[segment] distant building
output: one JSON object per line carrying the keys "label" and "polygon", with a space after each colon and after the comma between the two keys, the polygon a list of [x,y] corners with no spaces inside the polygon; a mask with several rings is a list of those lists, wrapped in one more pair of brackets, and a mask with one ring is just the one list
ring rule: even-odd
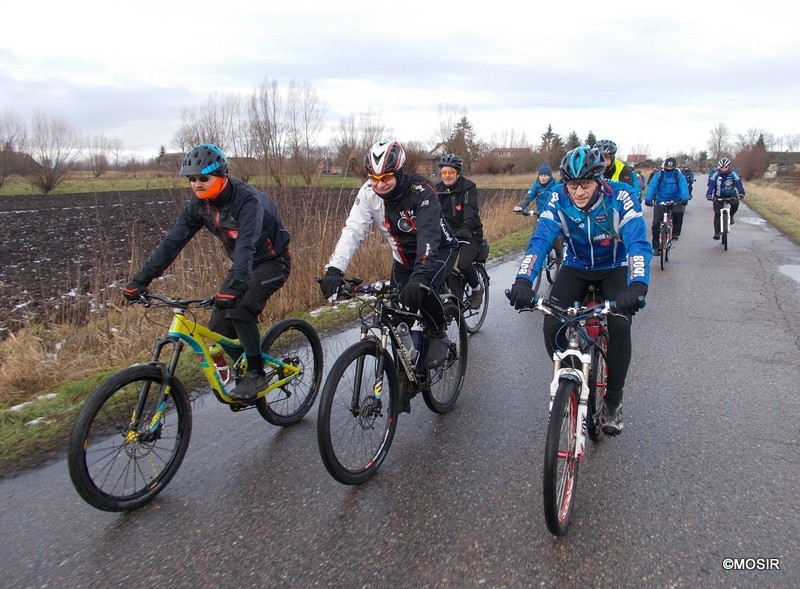
{"label": "distant building", "polygon": [[767,157],[768,165],[767,170],[764,174],[764,178],[789,183],[800,184],[800,152],[767,152]]}

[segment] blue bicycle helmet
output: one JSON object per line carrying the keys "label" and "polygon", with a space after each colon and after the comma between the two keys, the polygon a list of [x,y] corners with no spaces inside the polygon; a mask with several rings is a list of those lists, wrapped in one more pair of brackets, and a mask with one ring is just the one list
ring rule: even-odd
{"label": "blue bicycle helmet", "polygon": [[182,163],[179,173],[180,176],[209,175],[225,177],[228,173],[228,163],[226,157],[218,146],[211,144],[200,144],[191,148],[186,155]]}
{"label": "blue bicycle helmet", "polygon": [[602,176],[606,166],[603,155],[597,147],[593,148],[586,145],[575,148],[568,152],[563,158],[559,167],[562,181],[591,179],[596,180]]}

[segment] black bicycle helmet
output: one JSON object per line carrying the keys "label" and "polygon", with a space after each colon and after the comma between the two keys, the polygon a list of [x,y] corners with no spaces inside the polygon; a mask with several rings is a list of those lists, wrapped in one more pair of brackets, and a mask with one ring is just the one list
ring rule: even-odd
{"label": "black bicycle helmet", "polygon": [[395,173],[402,169],[405,162],[405,151],[399,142],[385,139],[382,139],[374,144],[367,153],[364,160],[364,166],[366,174],[383,175],[381,174]]}
{"label": "black bicycle helmet", "polygon": [[673,157],[669,157],[667,158],[666,158],[663,165],[663,169],[666,170],[674,170],[676,166],[676,159]]}
{"label": "black bicycle helmet", "polygon": [[607,139],[597,141],[594,147],[599,150],[603,156],[614,156],[617,152],[617,146],[615,142]]}
{"label": "black bicycle helmet", "polygon": [[183,160],[179,173],[180,176],[204,175],[209,175],[225,177],[228,173],[228,163],[226,157],[218,146],[211,144],[200,144],[190,149]]}
{"label": "black bicycle helmet", "polygon": [[442,157],[438,164],[438,168],[449,167],[453,168],[460,174],[463,167],[463,162],[462,158],[455,154],[451,154],[447,154]]}
{"label": "black bicycle helmet", "polygon": [[606,166],[603,155],[597,147],[593,148],[586,145],[575,148],[568,152],[563,158],[559,167],[562,181],[591,179],[596,180],[602,176]]}

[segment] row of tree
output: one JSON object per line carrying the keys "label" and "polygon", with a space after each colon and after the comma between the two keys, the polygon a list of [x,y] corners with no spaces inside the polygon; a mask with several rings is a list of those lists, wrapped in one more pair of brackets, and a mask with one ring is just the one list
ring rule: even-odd
{"label": "row of tree", "polygon": [[[328,171],[329,163],[349,175],[360,176],[363,156],[374,141],[394,133],[374,111],[351,116],[339,121],[327,146],[319,145],[327,111],[310,82],[291,81],[285,90],[276,81],[266,78],[249,96],[213,93],[202,103],[182,110],[180,127],[171,140],[171,147],[181,155],[194,144],[209,142],[216,144],[235,161],[235,174],[246,180],[255,175],[266,174],[281,186],[288,174],[301,176],[309,186],[318,173]],[[134,158],[122,163],[122,141],[101,136],[83,137],[65,120],[37,112],[27,126],[10,112],[0,113],[0,185],[13,173],[21,174],[45,194],[51,192],[76,168],[88,170],[97,177],[112,169],[151,167],[174,170],[176,157],[162,145],[157,156],[147,162],[139,162]],[[457,153],[464,159],[467,170],[474,174],[527,174],[536,171],[543,161],[556,166],[567,151],[582,144],[594,145],[597,139],[592,131],[582,140],[574,130],[564,139],[550,125],[535,144],[513,130],[487,142],[479,139],[464,110],[451,105],[439,106],[439,127],[426,145],[419,142],[405,142],[409,167],[434,152]],[[749,129],[746,134],[735,136],[721,123],[711,131],[706,152],[670,154],[700,169],[724,156],[741,158],[740,170],[750,176],[761,168],[760,154],[780,146],[791,152],[800,146],[800,134],[777,138],[760,129]],[[649,157],[649,146],[638,145],[632,151]]]}

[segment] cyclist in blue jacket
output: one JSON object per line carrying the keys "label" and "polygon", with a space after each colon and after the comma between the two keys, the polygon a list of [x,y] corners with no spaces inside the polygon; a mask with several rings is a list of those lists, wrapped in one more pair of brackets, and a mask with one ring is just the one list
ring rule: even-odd
{"label": "cyclist in blue jacket", "polygon": [[[640,297],[647,295],[652,252],[642,211],[628,184],[603,180],[605,162],[599,149],[582,146],[568,152],[560,164],[562,183],[555,186],[533,234],[511,290],[510,303],[517,309],[523,308],[531,302],[533,277],[538,275],[554,241],[564,234],[567,254],[551,290],[550,299],[563,307],[584,299],[591,283],[599,284],[601,295],[607,300],[616,300],[617,309],[628,317],[609,315],[608,377],[603,431],[610,435],[618,434],[623,430],[622,407],[623,388],[631,358],[630,316],[640,309]],[[545,315],[544,322],[545,345],[551,357],[556,344],[561,350],[567,346],[562,334],[558,334],[560,322]]]}
{"label": "cyclist in blue jacket", "polygon": [[719,198],[731,198],[730,205],[730,223],[734,225],[734,216],[739,206],[738,199],[744,199],[745,191],[739,174],[733,169],[729,158],[724,157],[719,160],[717,170],[710,174],[707,189],[706,199],[713,201],[714,217],[714,240],[720,240],[720,211],[723,205]]}
{"label": "cyclist in blue jacket", "polygon": [[556,183],[553,177],[551,168],[547,163],[543,163],[539,168],[537,178],[526,194],[519,203],[513,210],[516,212],[525,212],[534,202],[536,207],[536,213],[539,214],[544,210],[552,188]]}
{"label": "cyclist in blue jacket", "polygon": [[655,255],[659,255],[659,234],[660,224],[665,208],[662,203],[671,201],[677,204],[672,205],[673,227],[673,240],[677,241],[681,232],[685,207],[691,198],[685,176],[676,167],[676,158],[670,156],[664,160],[663,170],[657,171],[648,185],[645,197],[645,206],[655,206],[653,214],[652,229],[652,244]]}

